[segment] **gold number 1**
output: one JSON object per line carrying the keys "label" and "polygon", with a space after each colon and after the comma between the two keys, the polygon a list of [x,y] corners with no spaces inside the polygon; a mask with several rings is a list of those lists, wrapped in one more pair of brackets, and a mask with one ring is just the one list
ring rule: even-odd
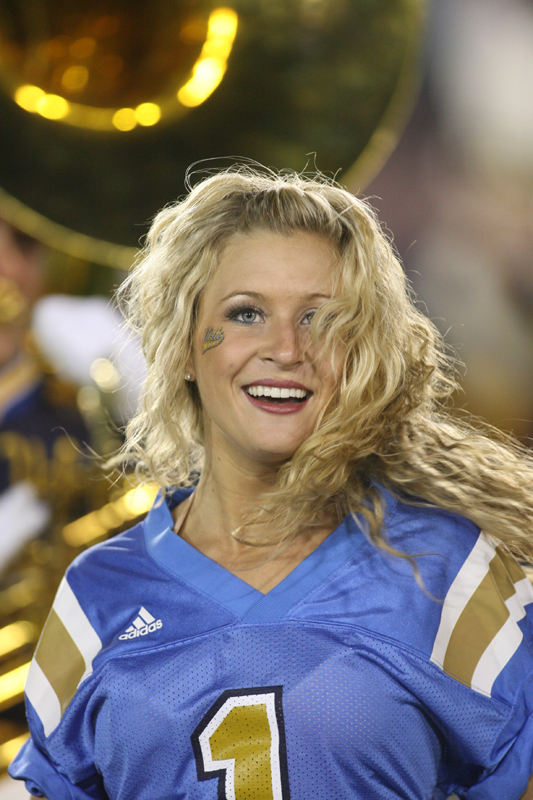
{"label": "gold number 1", "polygon": [[271,687],[225,691],[209,710],[191,737],[196,759],[199,780],[219,779],[218,800],[289,800],[289,795],[285,740],[281,698],[282,687]]}

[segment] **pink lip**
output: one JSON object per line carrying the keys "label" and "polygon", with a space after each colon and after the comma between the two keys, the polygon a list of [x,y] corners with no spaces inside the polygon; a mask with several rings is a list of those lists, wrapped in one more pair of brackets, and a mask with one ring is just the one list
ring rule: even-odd
{"label": "pink lip", "polygon": [[[246,397],[253,405],[260,409],[273,414],[287,414],[296,413],[302,410],[309,401],[311,394],[304,400],[299,402],[279,404],[265,401],[263,398],[253,397],[244,391]],[[274,386],[279,386],[281,385],[275,382]],[[300,388],[298,385],[293,388]],[[261,384],[265,386],[270,384]],[[285,388],[292,388],[290,387],[282,387]]]}

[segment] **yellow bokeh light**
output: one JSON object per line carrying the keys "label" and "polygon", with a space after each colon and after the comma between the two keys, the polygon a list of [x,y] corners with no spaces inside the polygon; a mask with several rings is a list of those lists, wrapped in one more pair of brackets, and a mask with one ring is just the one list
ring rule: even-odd
{"label": "yellow bokeh light", "polygon": [[204,45],[202,51],[202,59],[213,57],[226,61],[232,49],[232,40],[226,37],[213,37],[212,39],[208,39]]}
{"label": "yellow bokeh light", "polygon": [[24,688],[30,665],[28,662],[0,676],[0,704],[3,704],[11,700],[23,695]]}
{"label": "yellow bokeh light", "polygon": [[214,58],[206,58],[199,62],[194,69],[192,83],[198,85],[198,87],[210,85],[214,84],[216,86],[220,81],[225,70],[225,65],[222,60]]}
{"label": "yellow bokeh light", "polygon": [[122,108],[115,112],[112,118],[113,125],[120,131],[129,131],[136,127],[137,123],[134,109],[128,108]]}
{"label": "yellow bokeh light", "polygon": [[63,538],[68,545],[75,547],[86,546],[107,535],[113,530],[135,517],[145,513],[149,510],[158,492],[158,486],[148,484],[131,489],[117,499],[65,526],[62,532]]}
{"label": "yellow bokeh light", "polygon": [[193,72],[193,76],[189,82],[179,91],[177,96],[179,101],[184,105],[190,107],[200,105],[211,94],[221,81],[226,68],[225,62],[214,58],[206,58],[196,64]]}
{"label": "yellow bokeh light", "polygon": [[24,733],[13,739],[7,741],[0,745],[0,770],[6,769],[17,753],[20,748],[25,742],[29,738],[27,733]]}
{"label": "yellow bokeh light", "polygon": [[208,28],[208,40],[211,36],[216,37],[230,38],[232,42],[236,33],[238,21],[237,13],[232,8],[220,8],[214,10],[209,17]]}
{"label": "yellow bokeh light", "polygon": [[42,116],[51,120],[56,120],[64,118],[69,112],[69,102],[60,96],[53,94],[44,94],[38,102],[35,110]]}
{"label": "yellow bokeh light", "polygon": [[96,42],[94,38],[90,37],[83,37],[78,39],[71,44],[69,48],[69,54],[76,59],[84,59],[89,57],[94,53],[96,46]]}
{"label": "yellow bokeh light", "polygon": [[36,86],[32,85],[22,85],[16,91],[14,97],[16,103],[25,110],[31,112],[36,112],[38,104],[41,99],[46,94],[43,90]]}
{"label": "yellow bokeh light", "polygon": [[89,78],[89,70],[84,65],[73,65],[65,70],[61,79],[61,82],[65,89],[72,91],[81,91],[86,85]]}
{"label": "yellow bokeh light", "polygon": [[101,391],[106,392],[112,392],[118,388],[120,384],[120,376],[116,368],[111,361],[105,358],[97,358],[92,363],[90,367],[90,374],[93,379]]}
{"label": "yellow bokeh light", "polygon": [[158,487],[147,485],[142,485],[131,490],[126,493],[123,498],[124,504],[129,512],[135,515],[139,515],[148,511],[151,507],[157,494]]}
{"label": "yellow bokeh light", "polygon": [[147,126],[155,125],[161,119],[161,110],[159,106],[154,103],[147,102],[139,105],[135,110],[135,119],[140,125]]}
{"label": "yellow bokeh light", "polygon": [[36,628],[32,623],[25,621],[17,621],[0,629],[0,656],[3,656],[33,641],[36,637]]}
{"label": "yellow bokeh light", "polygon": [[[135,108],[102,108],[69,101],[59,95],[49,94],[35,85],[24,85],[17,88],[14,94],[14,101],[26,111],[39,114],[51,120],[63,120],[72,125],[91,129],[129,131],[138,126],[152,126],[158,123],[164,115],[170,116],[185,113],[183,108],[172,111],[171,104],[164,102],[162,106],[154,102],[142,102]],[[206,37],[200,54],[192,69],[189,80],[177,91],[177,98],[182,107],[195,107],[205,101],[219,85],[227,68],[227,63],[237,31],[238,23],[237,13],[231,8],[222,7],[213,10],[209,16]],[[94,37],[81,37],[69,45],[60,37],[56,43],[75,60],[87,59],[98,53],[98,45]],[[82,64],[71,64],[62,74],[61,83],[66,92],[75,92],[84,89],[90,78],[89,68]],[[123,66],[122,61],[117,55],[100,56],[95,68],[110,76],[118,74]]]}
{"label": "yellow bokeh light", "polygon": [[207,37],[198,60],[194,66],[191,79],[178,91],[177,96],[180,103],[187,107],[198,106],[208,98],[220,83],[226,70],[227,62],[236,35],[238,23],[238,17],[235,11],[229,8],[220,8],[214,10],[209,16]]}

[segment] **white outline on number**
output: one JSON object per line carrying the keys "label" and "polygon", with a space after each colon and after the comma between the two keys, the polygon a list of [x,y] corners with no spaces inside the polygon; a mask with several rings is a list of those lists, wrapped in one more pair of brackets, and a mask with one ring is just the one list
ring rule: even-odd
{"label": "white outline on number", "polygon": [[273,800],[283,800],[279,750],[280,742],[275,703],[275,693],[260,693],[248,695],[240,695],[228,697],[220,708],[198,737],[204,764],[204,771],[211,772],[225,769],[225,789],[227,800],[236,800],[234,779],[235,775],[235,759],[213,760],[209,740],[228,715],[234,708],[244,706],[265,705],[269,724],[271,737],[270,758]]}

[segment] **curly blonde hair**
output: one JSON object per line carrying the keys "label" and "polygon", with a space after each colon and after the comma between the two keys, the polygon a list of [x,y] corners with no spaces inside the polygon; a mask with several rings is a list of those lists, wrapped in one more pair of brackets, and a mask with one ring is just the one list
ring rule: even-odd
{"label": "curly blonde hair", "polygon": [[333,244],[338,254],[336,294],[315,315],[310,332],[327,352],[344,352],[342,373],[334,396],[324,409],[311,436],[279,470],[275,487],[263,497],[253,524],[268,523],[270,530],[284,530],[282,541],[288,541],[305,528],[348,513],[366,518],[368,536],[378,546],[394,554],[383,529],[384,502],[378,485],[411,502],[434,505],[464,515],[522,557],[531,558],[533,461],[527,450],[510,436],[452,414],[449,401],[457,386],[455,367],[437,330],[414,303],[404,272],[371,207],[325,177],[273,172],[240,166],[211,175],[197,183],[185,198],[163,209],[155,218],[140,256],[117,296],[128,323],[141,336],[148,374],[137,412],[127,426],[122,459],[135,464],[138,474],[164,486],[193,485],[203,465],[202,407],[196,386],[184,380],[200,297],[216,268],[224,246],[234,234],[266,230],[285,236],[302,231],[320,235]]}

